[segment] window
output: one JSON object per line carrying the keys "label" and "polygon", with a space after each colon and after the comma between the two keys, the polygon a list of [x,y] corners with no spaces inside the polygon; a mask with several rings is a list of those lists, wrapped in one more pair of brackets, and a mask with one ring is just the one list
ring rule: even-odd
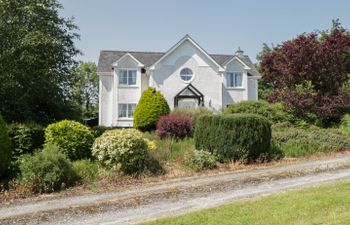
{"label": "window", "polygon": [[134,109],[135,111],[136,104],[118,104],[118,117],[123,118],[131,118],[133,117]]}
{"label": "window", "polygon": [[122,85],[136,85],[136,70],[130,70],[122,69],[124,70],[119,70],[119,84]]}
{"label": "window", "polygon": [[227,82],[227,87],[243,87],[242,81],[243,79],[243,73],[241,72],[230,72],[226,74]]}
{"label": "window", "polygon": [[193,75],[192,70],[188,68],[185,68],[180,71],[180,76],[183,81],[190,81],[192,79]]}

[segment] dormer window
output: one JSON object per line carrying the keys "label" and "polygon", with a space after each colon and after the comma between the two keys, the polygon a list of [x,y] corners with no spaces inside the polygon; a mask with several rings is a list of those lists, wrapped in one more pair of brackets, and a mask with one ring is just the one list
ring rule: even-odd
{"label": "dormer window", "polygon": [[136,85],[136,78],[137,70],[133,69],[122,69],[118,70],[119,81],[119,85]]}
{"label": "dormer window", "polygon": [[226,78],[227,84],[226,84],[228,88],[242,88],[243,86],[243,73],[241,72],[230,72],[226,73]]}

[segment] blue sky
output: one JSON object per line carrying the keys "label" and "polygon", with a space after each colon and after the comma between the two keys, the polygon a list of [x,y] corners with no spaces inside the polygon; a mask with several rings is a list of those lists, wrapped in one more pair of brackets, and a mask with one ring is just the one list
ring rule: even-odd
{"label": "blue sky", "polygon": [[264,0],[149,0],[59,0],[65,9],[60,14],[65,17],[73,17],[80,30],[81,39],[76,42],[76,46],[85,54],[77,58],[81,60],[97,62],[100,50],[166,51],[187,33],[209,53],[232,54],[240,46],[254,61],[257,54],[261,49],[263,43],[276,44],[295,37],[299,34],[316,30],[330,29],[332,19],[339,18],[344,27],[350,28],[350,1],[346,0]]}

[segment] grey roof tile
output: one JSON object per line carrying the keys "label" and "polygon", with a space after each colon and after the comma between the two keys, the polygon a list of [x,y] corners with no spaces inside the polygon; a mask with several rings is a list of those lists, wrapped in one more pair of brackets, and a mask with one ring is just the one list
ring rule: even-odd
{"label": "grey roof tile", "polygon": [[[112,64],[115,62],[127,53],[129,53],[142,63],[145,67],[149,67],[161,58],[165,53],[159,52],[148,52],[126,51],[104,51],[106,50],[100,52],[100,54],[97,71],[100,72],[112,72]],[[209,54],[219,65],[223,66],[234,57],[234,55],[216,54]],[[259,75],[258,71],[256,70],[254,65],[250,59],[247,55],[235,55],[238,57],[246,64],[252,69],[248,72],[252,75]]]}

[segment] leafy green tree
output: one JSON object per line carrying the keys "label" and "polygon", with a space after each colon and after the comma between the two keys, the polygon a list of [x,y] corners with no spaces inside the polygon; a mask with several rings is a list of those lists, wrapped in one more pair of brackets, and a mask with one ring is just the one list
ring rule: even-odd
{"label": "leafy green tree", "polygon": [[75,113],[70,100],[69,87],[72,82],[71,66],[75,64],[73,57],[80,53],[75,46],[73,41],[80,37],[74,32],[77,28],[71,19],[62,18],[57,11],[63,7],[55,0],[0,0],[0,6],[0,110],[5,120],[9,122],[14,121],[20,122],[27,121],[32,121],[44,124],[58,119],[74,117]]}
{"label": "leafy green tree", "polygon": [[97,116],[98,110],[98,83],[99,79],[97,73],[97,67],[95,63],[89,62],[84,62],[80,61],[78,66],[73,69],[74,78],[74,84],[72,87],[72,92],[73,98],[75,102],[80,108],[82,112],[83,117]]}

